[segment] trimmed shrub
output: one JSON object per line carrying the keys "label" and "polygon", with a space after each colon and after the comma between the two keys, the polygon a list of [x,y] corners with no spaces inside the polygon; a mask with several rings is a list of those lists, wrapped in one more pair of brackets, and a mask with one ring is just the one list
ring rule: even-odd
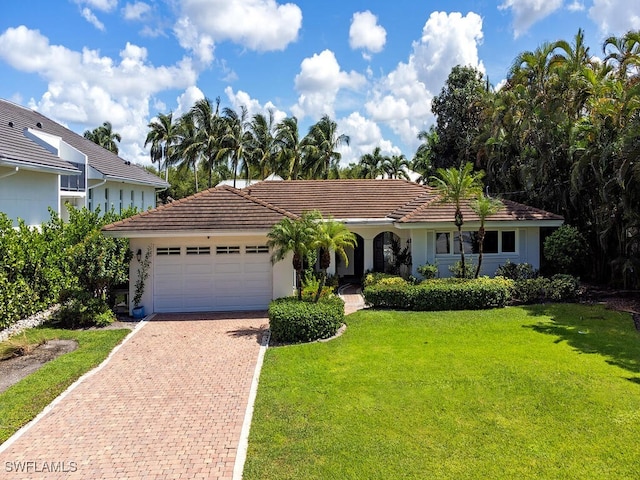
{"label": "trimmed shrub", "polygon": [[13,281],[9,281],[6,275],[0,270],[0,329],[7,328],[19,320],[29,316],[37,312],[42,306],[38,301],[37,297],[24,279],[20,277]]}
{"label": "trimmed shrub", "polygon": [[492,279],[484,277],[477,279],[436,279],[425,281],[418,285],[376,285],[365,287],[363,293],[367,304],[377,308],[390,308],[404,310],[426,311],[501,308],[505,306],[510,299],[513,281],[502,278],[496,278]]}
{"label": "trimmed shrub", "polygon": [[104,300],[100,298],[95,298],[86,292],[79,291],[74,293],[70,299],[62,305],[60,309],[52,319],[51,323],[57,327],[74,329],[79,328],[86,328],[94,326],[102,327],[111,324],[115,319],[115,315]]}
{"label": "trimmed shrub", "polygon": [[384,279],[393,279],[397,278],[401,279],[403,278],[396,275],[386,273],[376,272],[367,272],[364,276],[362,283],[363,287],[371,286],[377,284]]}
{"label": "trimmed shrub", "polygon": [[508,260],[505,264],[499,266],[494,274],[497,276],[501,276],[513,280],[520,280],[531,279],[539,277],[539,271],[534,268],[530,263],[513,263]]}
{"label": "trimmed shrub", "polygon": [[448,267],[449,271],[452,273],[455,278],[462,279],[472,279],[474,278],[477,267],[473,262],[471,258],[465,258],[465,262],[464,271],[463,271],[461,259]]}
{"label": "trimmed shrub", "polygon": [[279,298],[270,303],[268,312],[271,332],[274,340],[287,343],[308,342],[333,336],[344,322],[344,301],[336,296],[322,297],[318,303],[299,301],[294,297]]}
{"label": "trimmed shrub", "polygon": [[427,264],[419,266],[417,269],[418,274],[422,276],[426,280],[433,279],[437,277],[438,273],[438,266],[435,264],[431,264],[427,263]]}
{"label": "trimmed shrub", "polygon": [[545,239],[544,244],[544,256],[555,273],[575,274],[579,274],[584,270],[585,262],[588,256],[588,245],[586,240],[582,233],[575,227],[568,225],[561,225],[555,232]]}
{"label": "trimmed shrub", "polygon": [[529,279],[524,279],[515,281],[513,300],[517,303],[535,303],[547,301],[566,301],[575,299],[579,293],[580,287],[579,280],[571,275],[561,274],[557,274],[551,278],[541,277]]}

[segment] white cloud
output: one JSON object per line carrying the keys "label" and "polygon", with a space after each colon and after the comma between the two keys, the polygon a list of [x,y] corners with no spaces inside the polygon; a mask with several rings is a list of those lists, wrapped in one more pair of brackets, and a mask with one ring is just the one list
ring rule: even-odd
{"label": "white cloud", "polygon": [[301,63],[301,69],[295,78],[295,87],[299,94],[298,102],[291,110],[300,120],[307,115],[320,117],[323,113],[333,116],[334,104],[338,93],[342,88],[356,90],[366,84],[366,78],[355,71],[347,72],[341,70],[334,53],[328,49],[320,53],[304,59]]}
{"label": "white cloud", "polygon": [[197,101],[205,98],[204,93],[196,86],[189,86],[181,95],[177,97],[176,101],[178,106],[174,112],[174,117],[178,117],[181,116],[189,111]]}
{"label": "white cloud", "polygon": [[583,2],[579,0],[574,0],[571,4],[567,5],[567,9],[572,12],[578,12],[583,11],[585,10],[585,6]]}
{"label": "white cloud", "polygon": [[96,28],[101,31],[105,31],[105,27],[103,23],[98,20],[98,19],[89,8],[83,8],[82,12],[81,13],[83,17],[84,18]]}
{"label": "white cloud", "polygon": [[606,36],[611,35],[622,35],[630,30],[640,30],[640,3],[627,0],[594,0],[593,5],[589,10],[589,17],[599,26],[601,33]]}
{"label": "white cloud", "polygon": [[151,11],[151,7],[146,3],[138,1],[134,3],[127,3],[122,10],[124,18],[130,21],[139,21],[144,19]]}
{"label": "white cloud", "polygon": [[340,152],[342,154],[341,165],[345,166],[351,163],[355,163],[359,162],[361,156],[367,153],[371,153],[375,148],[379,146],[383,155],[399,155],[402,153],[399,147],[393,145],[391,141],[384,139],[379,125],[375,122],[362,116],[359,112],[354,112],[347,117],[337,121],[339,132],[350,136],[350,142],[349,146],[342,146]]}
{"label": "white cloud", "polygon": [[352,21],[349,32],[349,44],[352,49],[362,49],[374,53],[378,53],[384,48],[386,41],[386,30],[381,26],[377,24],[377,17],[368,10],[363,12],[357,12],[353,14]]}
{"label": "white cloud", "polygon": [[212,37],[206,34],[199,33],[188,17],[183,17],[177,21],[174,27],[174,32],[181,47],[193,53],[203,64],[208,65],[213,61],[214,55],[214,41]]}
{"label": "white cloud", "polygon": [[395,69],[377,83],[364,107],[374,120],[385,123],[409,145],[418,145],[417,134],[433,121],[431,110],[431,100],[442,88],[452,68],[457,65],[468,65],[484,72],[484,67],[478,56],[478,45],[483,39],[481,16],[471,12],[464,16],[460,13],[433,12],[424,25],[421,40],[413,42],[413,51],[406,63],[401,62]]}
{"label": "white cloud", "polygon": [[255,51],[266,51],[283,50],[292,42],[297,40],[302,21],[302,12],[298,6],[291,3],[279,4],[274,0],[182,0],[182,22],[186,20],[197,29],[197,36],[207,35],[215,41],[229,40]]}
{"label": "white cloud", "polygon": [[74,0],[79,6],[85,5],[91,8],[105,12],[110,12],[114,10],[117,6],[119,0]]}
{"label": "white cloud", "polygon": [[48,89],[39,100],[31,99],[30,105],[48,116],[64,123],[73,123],[90,130],[108,120],[122,136],[121,149],[122,156],[133,161],[147,160],[144,148],[138,142],[146,137],[150,103],[154,94],[168,89],[185,88],[195,83],[197,75],[188,57],[172,66],[153,66],[148,62],[146,49],[129,43],[121,51],[119,60],[100,55],[99,51],[84,48],[81,53],[58,45],[51,45],[48,39],[37,31],[22,26],[8,29],[0,35],[0,58],[18,71],[38,74],[48,82]]}
{"label": "white cloud", "polygon": [[288,116],[285,112],[278,109],[272,102],[268,102],[264,105],[261,105],[259,101],[251,98],[251,97],[248,93],[241,90],[234,92],[233,87],[226,87],[224,91],[231,104],[231,108],[238,112],[242,106],[246,107],[248,112],[248,118],[251,119],[256,114],[261,113],[268,117],[269,110],[272,110],[274,114],[274,123],[278,123]]}
{"label": "white cloud", "polygon": [[501,10],[511,9],[514,17],[513,21],[514,37],[517,38],[528,30],[534,24],[562,7],[564,0],[505,0],[502,4],[497,7]]}

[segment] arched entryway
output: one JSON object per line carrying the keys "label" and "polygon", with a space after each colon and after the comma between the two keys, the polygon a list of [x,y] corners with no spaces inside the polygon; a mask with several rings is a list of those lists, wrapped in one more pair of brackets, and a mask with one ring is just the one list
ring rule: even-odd
{"label": "arched entryway", "polygon": [[373,270],[377,272],[394,273],[396,269],[396,264],[394,252],[394,242],[398,245],[400,245],[400,239],[394,232],[386,231],[379,234],[374,238],[373,245]]}
{"label": "arched entryway", "polygon": [[342,283],[359,283],[363,277],[364,271],[364,240],[360,235],[355,234],[357,243],[355,249],[347,248],[346,251],[349,262],[347,266],[340,255],[335,255],[336,267],[336,272]]}

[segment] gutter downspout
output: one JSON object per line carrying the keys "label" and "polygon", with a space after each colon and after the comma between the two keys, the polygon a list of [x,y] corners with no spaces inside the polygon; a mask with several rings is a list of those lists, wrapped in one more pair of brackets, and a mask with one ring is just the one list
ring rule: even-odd
{"label": "gutter downspout", "polygon": [[14,171],[12,171],[2,175],[0,175],[0,179],[6,178],[13,175],[17,174],[19,171],[19,167],[16,166]]}

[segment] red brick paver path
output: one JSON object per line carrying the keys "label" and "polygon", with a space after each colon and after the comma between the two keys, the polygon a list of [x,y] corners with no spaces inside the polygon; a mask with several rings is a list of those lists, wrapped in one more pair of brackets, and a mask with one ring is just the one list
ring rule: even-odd
{"label": "red brick paver path", "polygon": [[[252,380],[263,334],[269,326],[263,312],[234,315],[206,314],[162,315],[147,323],[117,351],[105,367],[83,381],[34,425],[0,454],[0,478],[12,479],[29,478],[136,479],[231,479]],[[22,462],[22,472],[16,472],[18,462]],[[55,473],[46,472],[54,469],[66,471]]]}

